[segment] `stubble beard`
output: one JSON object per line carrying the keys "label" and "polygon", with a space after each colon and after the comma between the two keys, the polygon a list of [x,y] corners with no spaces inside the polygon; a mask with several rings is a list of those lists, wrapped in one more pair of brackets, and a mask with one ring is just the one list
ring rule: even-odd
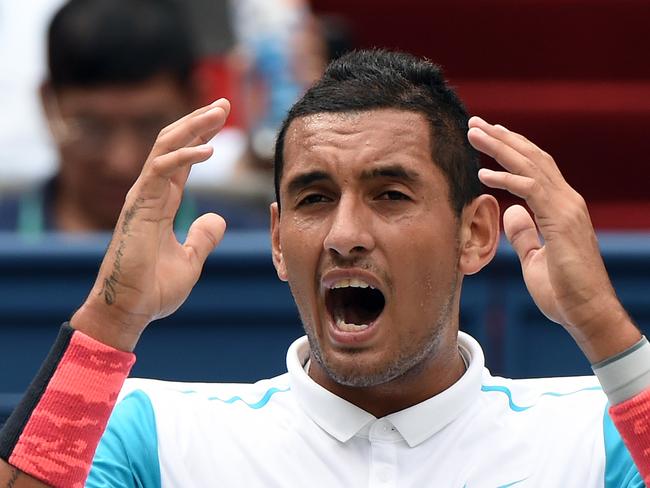
{"label": "stubble beard", "polygon": [[331,379],[340,385],[361,388],[379,386],[403,377],[415,375],[424,369],[437,352],[444,334],[452,324],[452,315],[454,308],[456,286],[459,278],[455,276],[448,288],[448,291],[435,324],[429,327],[427,336],[422,341],[413,341],[414,348],[404,349],[389,363],[378,367],[374,370],[368,368],[362,371],[358,369],[347,366],[340,367],[323,354],[320,344],[313,327],[308,327],[303,319],[303,327],[307,335],[311,353],[311,358],[316,361]]}

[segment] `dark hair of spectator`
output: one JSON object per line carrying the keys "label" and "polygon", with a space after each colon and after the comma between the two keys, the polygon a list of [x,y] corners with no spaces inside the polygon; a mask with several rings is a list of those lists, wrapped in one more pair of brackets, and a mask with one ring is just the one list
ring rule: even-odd
{"label": "dark hair of spectator", "polygon": [[90,87],[107,84],[129,84],[145,81],[157,75],[167,75],[184,85],[189,83],[194,61],[192,37],[183,11],[174,0],[69,0],[54,16],[48,31],[48,60],[50,81],[54,89],[73,86]]}
{"label": "dark hair of spectator", "polygon": [[446,82],[439,67],[427,60],[418,58],[410,54],[383,50],[361,50],[348,53],[330,63],[323,76],[290,110],[278,135],[275,150],[275,165],[274,172],[276,199],[280,207],[279,188],[283,170],[283,154],[286,131],[294,119],[319,113],[336,113],[355,112],[390,108],[419,113],[425,116],[430,126],[432,159],[441,169],[449,182],[451,206],[458,216],[465,205],[482,193],[482,187],[477,175],[479,166],[478,153],[472,148],[467,139],[468,114],[459,98]]}

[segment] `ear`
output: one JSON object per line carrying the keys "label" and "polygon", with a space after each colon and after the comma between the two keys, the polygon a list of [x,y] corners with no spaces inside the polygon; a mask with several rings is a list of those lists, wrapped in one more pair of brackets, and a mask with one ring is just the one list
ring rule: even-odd
{"label": "ear", "polygon": [[482,194],[464,208],[461,218],[460,243],[459,270],[466,275],[470,275],[479,271],[492,260],[496,252],[499,236],[499,204],[492,195]]}
{"label": "ear", "polygon": [[279,279],[283,281],[287,281],[287,272],[285,263],[283,257],[280,241],[280,215],[277,203],[273,202],[270,206],[271,220],[271,233],[272,255],[273,262]]}
{"label": "ear", "polygon": [[52,116],[53,98],[56,96],[49,80],[44,80],[41,84],[39,88],[39,92],[42,109],[45,114],[47,119],[50,120]]}

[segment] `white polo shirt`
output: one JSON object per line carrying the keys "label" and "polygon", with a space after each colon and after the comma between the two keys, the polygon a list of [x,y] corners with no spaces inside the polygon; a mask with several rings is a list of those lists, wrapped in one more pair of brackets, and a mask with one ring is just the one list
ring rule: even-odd
{"label": "white polo shirt", "polygon": [[305,337],[293,342],[287,354],[288,373],[252,384],[213,384],[175,383],[138,379],[128,380],[97,451],[87,486],[204,487],[431,487],[474,488],[539,487],[586,488],[643,487],[643,483],[606,412],[607,400],[595,377],[512,380],[492,376],[484,367],[484,356],[476,340],[461,332],[458,343],[469,368],[457,383],[429,400],[379,419],[329,392],[313,381],[303,369],[310,353]]}

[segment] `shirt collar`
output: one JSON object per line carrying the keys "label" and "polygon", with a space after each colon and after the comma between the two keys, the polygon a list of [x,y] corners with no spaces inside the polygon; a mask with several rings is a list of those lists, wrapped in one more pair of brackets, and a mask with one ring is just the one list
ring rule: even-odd
{"label": "shirt collar", "polygon": [[[459,331],[458,342],[461,353],[468,364],[467,370],[459,380],[446,390],[418,404],[385,417],[401,435],[410,447],[414,447],[423,442],[460,416],[476,399],[480,392],[484,358],[480,345],[468,334]],[[309,357],[309,345],[306,337],[300,337],[290,347],[287,354],[287,364],[292,390],[308,416],[325,431],[341,442],[346,442],[356,435],[367,431],[367,426],[377,419],[376,417],[325,389],[310,378],[303,367]]]}

